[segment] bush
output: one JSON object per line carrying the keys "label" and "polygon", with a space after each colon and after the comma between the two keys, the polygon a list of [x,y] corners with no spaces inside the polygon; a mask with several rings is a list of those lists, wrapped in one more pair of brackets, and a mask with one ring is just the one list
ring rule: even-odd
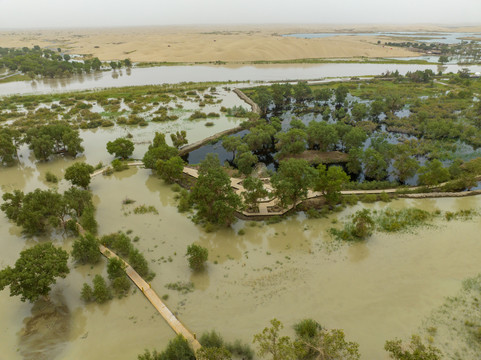
{"label": "bush", "polygon": [[99,245],[98,240],[91,234],[89,233],[84,236],[80,236],[73,244],[73,248],[71,254],[74,259],[78,262],[84,264],[96,264],[100,260],[101,254],[98,245]]}
{"label": "bush", "polygon": [[187,248],[187,253],[189,265],[192,270],[197,271],[203,270],[205,262],[207,261],[208,257],[208,250],[205,248],[198,245],[192,244]]}
{"label": "bush", "polygon": [[85,301],[86,302],[90,302],[94,300],[94,297],[93,290],[90,285],[89,285],[86,283],[84,283],[81,292],[81,299]]}
{"label": "bush", "polygon": [[96,302],[99,303],[103,303],[111,299],[112,297],[111,292],[102,276],[97,274],[94,278],[93,281],[94,288],[93,289],[93,296]]}
{"label": "bush", "polygon": [[58,179],[56,175],[55,175],[49,171],[47,171],[45,175],[45,178],[47,182],[56,183],[58,183]]}
{"label": "bush", "polygon": [[129,166],[125,163],[123,162],[119,159],[114,159],[111,163],[112,167],[114,171],[119,172],[128,169]]}

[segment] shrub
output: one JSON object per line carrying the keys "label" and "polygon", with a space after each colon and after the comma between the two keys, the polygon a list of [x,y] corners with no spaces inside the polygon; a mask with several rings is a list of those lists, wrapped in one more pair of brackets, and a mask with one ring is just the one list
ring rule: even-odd
{"label": "shrub", "polygon": [[96,264],[100,260],[101,254],[98,245],[98,240],[91,234],[89,233],[84,236],[80,236],[73,244],[73,248],[71,254],[74,259],[78,262],[85,264],[87,263],[92,264]]}
{"label": "shrub", "polygon": [[187,253],[189,265],[192,270],[197,271],[203,270],[205,262],[207,261],[208,257],[208,250],[205,248],[198,245],[192,244],[187,248]]}
{"label": "shrub", "polygon": [[47,182],[56,183],[58,183],[58,179],[56,175],[55,175],[49,171],[47,171],[45,175],[45,178]]}
{"label": "shrub", "polygon": [[111,163],[112,167],[114,171],[119,172],[128,169],[128,165],[120,160],[121,159],[114,159]]}

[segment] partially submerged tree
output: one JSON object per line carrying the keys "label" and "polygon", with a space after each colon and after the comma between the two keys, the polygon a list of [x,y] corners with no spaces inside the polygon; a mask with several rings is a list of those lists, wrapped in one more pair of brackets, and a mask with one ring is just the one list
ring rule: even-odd
{"label": "partially submerged tree", "polygon": [[188,341],[181,335],[177,335],[174,339],[169,341],[169,343],[164,351],[160,353],[156,351],[151,352],[147,350],[142,354],[138,356],[138,360],[196,360],[195,354],[190,347]]}
{"label": "partially submerged tree", "polygon": [[423,344],[421,338],[417,335],[412,335],[411,340],[409,344],[403,344],[402,340],[397,339],[395,340],[386,341],[384,348],[389,354],[392,359],[401,360],[438,360],[442,359],[442,354],[440,350],[435,347],[431,345],[427,345]]}
{"label": "partially submerged tree", "polygon": [[180,130],[182,131],[178,131],[174,134],[170,134],[172,142],[175,148],[177,148],[177,149],[188,143],[187,136],[187,134],[185,130]]}
{"label": "partially submerged tree", "polygon": [[38,234],[45,233],[48,229],[61,227],[72,230],[74,230],[66,225],[70,222],[80,221],[81,225],[87,224],[88,230],[92,232],[96,232],[96,222],[94,216],[94,208],[91,199],[91,195],[88,191],[72,188],[62,195],[53,190],[43,190],[37,189],[32,192],[25,194],[21,190],[16,190],[12,193],[5,193],[3,196],[4,203],[0,205],[0,209],[5,212],[8,218],[14,221],[17,225],[22,227],[24,232],[30,236]]}
{"label": "partially submerged tree", "polygon": [[199,245],[193,244],[192,244],[187,247],[186,257],[187,255],[190,268],[195,271],[199,271],[204,269],[204,265],[208,258],[208,249],[205,248]]}
{"label": "partially submerged tree", "polygon": [[92,234],[88,233],[84,236],[80,236],[77,240],[74,241],[72,250],[71,254],[74,259],[78,262],[82,264],[96,264],[100,260],[101,254],[99,250],[99,241]]}
{"label": "partially submerged tree", "polygon": [[132,154],[134,150],[134,146],[133,142],[127,139],[123,138],[117,138],[117,139],[113,141],[109,141],[106,146],[107,150],[110,154],[114,154],[117,157],[119,157],[123,159],[127,159]]}
{"label": "partially submerged tree", "polygon": [[232,189],[229,177],[219,163],[217,158],[214,158],[215,162],[208,159],[203,161],[199,170],[199,176],[192,190],[190,197],[197,212],[195,216],[198,221],[215,225],[228,226],[235,220],[234,213],[241,209],[241,199]]}
{"label": "partially submerged tree", "polygon": [[50,243],[42,243],[22,251],[13,268],[9,266],[0,272],[0,290],[3,290],[6,286],[10,286],[10,296],[16,296],[20,295],[23,302],[27,300],[34,303],[40,296],[47,297],[51,289],[51,286],[55,284],[58,277],[65,278],[69,271],[67,264],[68,257],[68,253],[60,248],[55,247]]}
{"label": "partially submerged tree", "polygon": [[94,167],[88,164],[84,163],[75,163],[67,168],[65,172],[65,179],[69,181],[73,184],[81,187],[86,188],[89,186],[91,179],[90,175],[94,172]]}
{"label": "partially submerged tree", "polygon": [[327,203],[332,206],[338,203],[341,199],[341,192],[343,185],[349,182],[349,176],[345,173],[341,167],[337,166],[330,166],[327,170],[325,164],[320,164],[317,169],[318,175],[315,180],[314,186],[314,190],[322,192],[325,198]]}
{"label": "partially submerged tree", "polygon": [[258,204],[259,200],[267,196],[268,192],[264,187],[263,183],[260,179],[252,177],[247,177],[243,182],[243,186],[246,191],[242,193],[244,200],[245,205],[251,209],[258,210]]}
{"label": "partially submerged tree", "polygon": [[153,142],[149,147],[147,152],[145,153],[142,161],[146,167],[151,169],[155,169],[159,160],[167,160],[178,155],[178,150],[174,147],[168,146],[165,140],[165,135],[162,133],[156,132],[154,137]]}
{"label": "partially submerged tree", "polygon": [[276,319],[272,319],[270,322],[272,327],[266,327],[261,333],[254,335],[254,339],[253,342],[258,344],[259,349],[258,353],[262,358],[266,355],[270,355],[272,360],[292,360],[296,359],[295,352],[291,339],[287,336],[281,336],[280,331],[283,327],[282,323]]}
{"label": "partially submerged tree", "polygon": [[158,160],[156,164],[156,168],[157,172],[162,179],[169,183],[175,182],[181,179],[182,177],[184,166],[184,161],[178,156],[174,156],[167,160]]}
{"label": "partially submerged tree", "polygon": [[315,175],[315,169],[310,166],[305,160],[295,159],[290,159],[283,161],[281,161],[277,173],[272,176],[271,181],[275,195],[279,198],[281,205],[285,207],[289,205],[296,205],[298,201],[306,197]]}

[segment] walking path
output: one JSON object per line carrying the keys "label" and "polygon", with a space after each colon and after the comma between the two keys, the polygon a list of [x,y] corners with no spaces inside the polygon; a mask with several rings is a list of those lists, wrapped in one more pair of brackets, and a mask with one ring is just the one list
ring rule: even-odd
{"label": "walking path", "polygon": [[[277,198],[273,197],[268,197],[260,200],[258,204],[258,212],[241,211],[240,213],[245,216],[251,218],[271,216],[279,216],[285,214],[293,208],[301,203],[305,200],[321,197],[324,195],[320,192],[316,192],[309,190],[306,199],[300,200],[294,205],[290,205],[284,208],[281,207]],[[473,191],[453,192],[441,192],[423,193],[399,194],[399,196],[410,198],[450,197],[459,197],[477,195],[481,194],[481,190],[471,190]],[[341,195],[353,195],[376,194],[386,193],[389,194],[396,193],[401,189],[397,188],[391,188],[387,189],[363,190],[347,190],[341,191]],[[242,193],[246,191],[242,184],[243,179],[239,178],[231,177],[231,186],[238,196],[242,196]],[[183,173],[197,179],[199,175],[197,169],[185,166],[183,170]],[[264,188],[271,194],[273,189],[269,181],[264,183]],[[136,161],[126,164],[129,166],[143,166],[143,161]],[[105,168],[96,171],[90,176],[93,177],[103,173]],[[409,187],[408,190],[416,190],[422,187]],[[477,181],[481,180],[481,176],[476,176]],[[446,183],[436,185],[436,187],[442,186]]]}
{"label": "walking path", "polygon": [[126,274],[142,292],[176,333],[182,335],[189,342],[195,353],[202,347],[196,338],[175,316],[161,300],[155,291],[151,287],[151,285],[144,280],[128,263],[116,255],[114,252],[102,245],[99,245],[100,252],[107,258],[117,258],[124,262]]}
{"label": "walking path", "polygon": [[[128,276],[162,316],[169,325],[178,335],[182,335],[189,343],[195,353],[201,348],[201,344],[197,340],[195,335],[190,332],[175,316],[162,301],[155,291],[151,288],[151,284],[146,282],[128,263],[113,252],[113,251],[101,244],[99,246],[99,251],[107,258],[118,258],[125,264],[125,271]],[[77,226],[81,235],[84,235],[86,232],[78,222]]]}

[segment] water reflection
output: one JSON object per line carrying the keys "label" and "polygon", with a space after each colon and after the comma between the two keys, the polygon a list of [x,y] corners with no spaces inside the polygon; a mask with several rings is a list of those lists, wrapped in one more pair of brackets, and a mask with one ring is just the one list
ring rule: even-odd
{"label": "water reflection", "polygon": [[54,359],[61,354],[69,339],[71,328],[71,314],[62,295],[58,293],[54,293],[50,300],[40,299],[34,304],[31,310],[31,316],[24,319],[24,327],[18,335],[20,352],[25,360],[47,360]]}

